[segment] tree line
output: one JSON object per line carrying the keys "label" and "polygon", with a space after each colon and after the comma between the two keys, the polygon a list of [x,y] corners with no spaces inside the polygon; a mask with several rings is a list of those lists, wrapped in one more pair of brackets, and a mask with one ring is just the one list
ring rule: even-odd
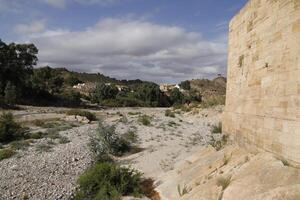
{"label": "tree line", "polygon": [[[120,81],[105,76],[100,74],[93,74],[69,72],[65,69],[54,69],[50,67],[34,68],[38,60],[38,48],[33,44],[17,44],[13,43],[7,44],[0,40],[0,107],[11,107],[16,104],[63,106],[77,106],[82,105],[81,98],[89,100],[93,103],[97,103],[101,105],[115,107],[125,106],[156,107],[168,107],[175,104],[181,104],[189,101],[189,97],[185,95],[177,88],[173,89],[168,95],[160,90],[159,85],[152,82],[148,82],[139,80],[128,81],[124,80]],[[72,86],[82,82],[90,78],[97,82],[96,88],[87,96],[81,94],[73,89]],[[183,89],[190,90],[190,85],[188,81],[185,81],[180,84]],[[115,83],[126,85],[127,89],[119,91]],[[106,84],[103,80],[112,80],[110,84]]]}

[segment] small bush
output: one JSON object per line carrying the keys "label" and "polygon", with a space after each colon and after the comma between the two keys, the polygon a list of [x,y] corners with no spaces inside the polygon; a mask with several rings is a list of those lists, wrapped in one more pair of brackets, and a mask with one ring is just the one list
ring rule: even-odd
{"label": "small bush", "polygon": [[88,111],[81,110],[77,109],[73,109],[66,112],[67,115],[72,115],[85,117],[90,121],[96,121],[97,119],[95,114]]}
{"label": "small bush", "polygon": [[33,132],[35,133],[30,133],[28,136],[29,138],[34,139],[39,139],[43,138],[44,133],[42,132]]}
{"label": "small bush", "polygon": [[14,141],[10,143],[10,145],[12,148],[13,149],[18,150],[22,150],[27,149],[30,145],[30,141],[25,140],[22,140],[18,141]]}
{"label": "small bush", "polygon": [[3,113],[0,117],[0,142],[2,143],[6,143],[14,140],[21,139],[24,135],[25,131],[19,124],[14,121],[14,118],[12,114],[10,113]]}
{"label": "small bush", "polygon": [[59,138],[59,143],[61,144],[65,144],[70,142],[70,141],[67,137],[63,136]]}
{"label": "small bush", "polygon": [[52,144],[41,144],[36,147],[36,151],[41,152],[39,153],[44,152],[50,152],[52,150],[53,146]]}
{"label": "small bush", "polygon": [[165,112],[165,116],[175,118],[175,113],[170,110],[166,110]]}
{"label": "small bush", "polygon": [[140,115],[142,113],[140,112],[130,112],[127,114],[133,116],[136,115]]}
{"label": "small bush", "polygon": [[217,140],[216,142],[216,140],[212,140],[210,143],[211,147],[212,146],[218,151],[224,148],[224,146],[226,146],[228,142],[228,135],[223,135],[221,140]]}
{"label": "small bush", "polygon": [[126,124],[128,123],[128,118],[126,116],[122,116],[119,121],[120,122]]}
{"label": "small bush", "polygon": [[15,153],[16,152],[12,149],[8,148],[6,149],[0,149],[0,161],[4,159],[6,159],[12,157]]}
{"label": "small bush", "polygon": [[150,126],[151,124],[151,117],[150,117],[146,115],[141,115],[143,116],[139,116],[138,121],[141,123],[145,126]]}
{"label": "small bush", "polygon": [[211,131],[213,134],[223,133],[222,132],[222,123],[217,124],[219,125],[213,125]]}
{"label": "small bush", "polygon": [[133,131],[129,131],[122,135],[122,136],[124,139],[132,143],[137,143],[138,142],[138,138],[137,134]]}
{"label": "small bush", "polygon": [[40,127],[44,126],[45,122],[45,120],[35,119],[37,120],[32,121],[32,123],[36,126]]}
{"label": "small bush", "polygon": [[94,152],[95,158],[96,160],[100,161],[104,160],[105,161],[108,159],[110,154],[116,156],[121,156],[126,153],[130,152],[132,147],[130,143],[122,137],[116,134],[115,130],[115,126],[111,126],[105,125],[101,122],[99,122],[98,131],[96,137],[92,138],[90,143],[93,154]]}
{"label": "small bush", "polygon": [[75,195],[75,199],[82,200],[80,199],[119,200],[123,196],[127,195],[130,196],[140,197],[142,193],[141,182],[142,184],[142,174],[135,170],[128,168],[124,167],[120,167],[113,163],[102,162],[104,163],[98,163],[93,166],[89,169],[83,174],[78,178],[79,189]]}

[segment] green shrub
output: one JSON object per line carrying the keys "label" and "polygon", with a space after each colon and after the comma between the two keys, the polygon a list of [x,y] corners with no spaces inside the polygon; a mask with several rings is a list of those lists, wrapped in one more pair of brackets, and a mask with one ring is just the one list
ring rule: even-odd
{"label": "green shrub", "polygon": [[123,195],[131,196],[140,197],[143,191],[141,187],[142,179],[142,174],[135,170],[128,168],[124,167],[120,167],[113,163],[101,162],[103,163],[98,163],[93,166],[80,176],[78,180],[79,188],[75,195],[75,199],[81,200],[82,199],[105,200],[119,200]]}
{"label": "green shrub", "polygon": [[95,159],[99,161],[105,160],[109,159],[110,155],[110,154],[116,156],[122,156],[122,155],[131,151],[132,147],[129,141],[126,140],[115,132],[115,126],[104,125],[101,121],[99,124],[98,129],[96,137],[92,138],[90,145],[91,145],[91,149],[95,156]]}
{"label": "green shrub", "polygon": [[97,119],[95,114],[88,111],[81,110],[77,109],[72,109],[70,110],[69,110],[65,113],[68,115],[72,115],[85,117],[90,121],[96,121]]}
{"label": "green shrub", "polygon": [[22,140],[18,141],[14,141],[10,143],[10,145],[12,148],[13,149],[18,150],[22,150],[27,149],[30,145],[30,141],[28,140]]}
{"label": "green shrub", "polygon": [[3,143],[9,142],[14,140],[21,139],[24,135],[25,131],[24,130],[19,124],[14,121],[14,118],[12,114],[10,113],[3,113],[0,117],[0,142]]}
{"label": "green shrub", "polygon": [[165,111],[165,116],[175,118],[175,113],[168,109],[168,110]]}
{"label": "green shrub", "polygon": [[43,138],[44,133],[42,132],[33,132],[35,133],[30,133],[29,136],[29,138],[34,139],[39,139]]}
{"label": "green shrub", "polygon": [[222,132],[222,123],[221,122],[217,125],[213,125],[211,131],[213,134],[223,133]]}
{"label": "green shrub", "polygon": [[16,152],[12,149],[8,148],[6,149],[0,149],[0,161],[4,159],[6,159],[12,157],[15,153]]}
{"label": "green shrub", "polygon": [[143,116],[139,116],[138,121],[141,123],[145,126],[150,126],[151,124],[151,117],[150,117],[146,115],[141,115]]}
{"label": "green shrub", "polygon": [[39,153],[46,152],[50,152],[52,150],[53,146],[51,143],[47,143],[49,144],[40,144],[36,146],[36,151],[41,152]]}
{"label": "green shrub", "polygon": [[131,130],[127,132],[122,135],[123,138],[128,141],[132,143],[137,143],[138,141],[138,136],[135,131],[131,131]]}
{"label": "green shrub", "polygon": [[136,115],[140,115],[142,113],[140,112],[130,112],[127,114],[133,116]]}
{"label": "green shrub", "polygon": [[128,118],[126,116],[122,116],[119,121],[120,122],[126,124],[128,123]]}
{"label": "green shrub", "polygon": [[45,126],[43,125],[47,122],[45,120],[35,119],[37,120],[33,120],[32,123],[33,124],[36,126],[40,127]]}

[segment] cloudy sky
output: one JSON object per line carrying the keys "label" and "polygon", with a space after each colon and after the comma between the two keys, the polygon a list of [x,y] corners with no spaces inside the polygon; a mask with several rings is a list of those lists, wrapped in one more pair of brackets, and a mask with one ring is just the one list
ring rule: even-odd
{"label": "cloudy sky", "polygon": [[39,66],[65,67],[71,70],[89,72],[98,72],[121,79],[141,79],[153,81],[160,83],[173,83],[192,78],[212,78],[219,74],[226,74],[227,40],[228,22],[241,7],[245,4],[247,0],[0,0],[0,38],[5,42],[32,42],[39,48]]}

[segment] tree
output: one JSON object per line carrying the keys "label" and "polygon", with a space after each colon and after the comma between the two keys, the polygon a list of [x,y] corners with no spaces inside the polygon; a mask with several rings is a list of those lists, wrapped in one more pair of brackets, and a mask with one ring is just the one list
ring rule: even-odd
{"label": "tree", "polygon": [[82,81],[81,81],[76,77],[73,75],[71,75],[67,77],[65,82],[69,85],[72,86],[76,85],[80,83],[82,83]]}
{"label": "tree", "polygon": [[183,103],[184,97],[184,96],[180,91],[178,88],[174,88],[171,92],[170,94],[170,98],[173,104],[179,104]]}
{"label": "tree", "polygon": [[3,94],[5,88],[8,82],[20,89],[21,92],[24,87],[26,87],[28,78],[32,72],[33,66],[36,65],[38,59],[37,58],[38,49],[32,44],[18,44],[12,43],[7,45],[0,40],[0,78],[1,82],[0,87],[0,94]]}
{"label": "tree", "polygon": [[184,81],[179,84],[180,87],[185,90],[190,90],[191,88],[190,81],[186,80],[188,81]]}
{"label": "tree", "polygon": [[117,87],[113,85],[109,85],[102,83],[99,84],[98,83],[93,93],[91,98],[93,103],[99,103],[103,100],[111,99],[115,99],[119,91]]}
{"label": "tree", "polygon": [[146,83],[142,83],[137,87],[136,94],[137,99],[144,101],[144,102],[150,106],[169,106],[169,104],[168,97],[160,90],[159,85],[156,84],[151,82],[144,82]]}
{"label": "tree", "polygon": [[56,73],[55,70],[54,70],[47,66],[48,67],[39,68],[35,70],[34,71],[33,75],[32,75],[30,80],[32,89],[36,92],[39,93],[45,92],[45,91],[53,95],[54,94],[60,93],[61,90],[64,82],[63,78]]}
{"label": "tree", "polygon": [[8,82],[4,91],[5,94],[4,99],[5,103],[9,105],[14,105],[16,103],[17,97],[17,93],[16,88],[15,86],[10,83],[12,82]]}

